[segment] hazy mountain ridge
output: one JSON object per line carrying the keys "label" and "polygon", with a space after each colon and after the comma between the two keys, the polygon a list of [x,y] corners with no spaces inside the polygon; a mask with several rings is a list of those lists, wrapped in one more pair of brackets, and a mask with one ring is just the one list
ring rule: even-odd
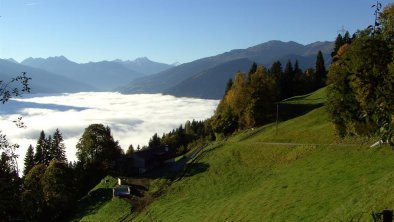
{"label": "hazy mountain ridge", "polygon": [[[235,65],[242,59],[246,59],[270,67],[273,62],[277,60],[281,61],[283,65],[290,59],[294,63],[297,59],[301,68],[305,69],[314,65],[316,57],[318,51],[321,50],[328,65],[330,61],[330,55],[334,42],[317,42],[305,45],[294,42],[285,42],[274,40],[244,49],[237,49],[217,55],[196,60],[192,62],[183,64],[157,74],[136,79],[120,89],[122,93],[167,93],[177,96],[184,96],[219,99],[224,92],[219,96],[216,91],[207,87],[215,87],[219,89],[224,89],[229,77],[234,75],[237,70],[246,71],[242,65],[237,69]],[[232,67],[235,72],[224,75],[221,71],[228,70],[226,66]],[[208,81],[217,82],[214,86],[210,83],[203,82]],[[206,94],[207,91],[212,91],[211,95]],[[221,79],[213,76],[215,75],[221,76]],[[204,78],[200,75],[208,75]]]}
{"label": "hazy mountain ridge", "polygon": [[153,74],[158,73],[171,68],[175,66],[163,63],[155,62],[151,60],[146,57],[141,57],[132,61],[128,60],[121,60],[119,59],[112,61],[123,65],[129,69],[145,75],[149,75]]}
{"label": "hazy mountain ridge", "polygon": [[58,57],[50,57],[45,59],[41,58],[28,58],[21,62],[22,64],[41,69],[64,76],[65,77],[69,78],[95,86],[98,90],[103,91],[111,91],[115,88],[121,85],[126,81],[130,81],[134,79],[144,75],[139,73],[128,69],[122,65],[114,62],[105,61],[97,62],[81,63],[83,64],[76,63],[69,60],[63,56]]}
{"label": "hazy mountain ridge", "polygon": [[10,80],[14,77],[21,74],[22,72],[26,72],[27,76],[32,78],[29,83],[32,93],[56,93],[69,92],[92,91],[97,91],[97,89],[91,85],[80,82],[67,77],[49,72],[45,70],[40,69],[28,66],[14,62],[8,60],[0,59],[0,79],[6,81]]}

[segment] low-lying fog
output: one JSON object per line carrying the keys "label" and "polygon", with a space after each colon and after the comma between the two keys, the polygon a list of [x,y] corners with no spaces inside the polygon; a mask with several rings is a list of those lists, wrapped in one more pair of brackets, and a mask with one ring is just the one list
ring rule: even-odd
{"label": "low-lying fog", "polygon": [[[155,132],[160,135],[173,129],[188,120],[203,120],[210,117],[218,104],[218,100],[209,100],[189,98],[179,98],[167,95],[155,94],[124,95],[119,93],[105,92],[84,92],[82,93],[47,95],[30,95],[10,101],[0,106],[0,130],[7,135],[10,142],[19,144],[19,167],[23,170],[23,161],[27,147],[31,144],[35,146],[40,133],[43,129],[46,135],[52,135],[55,129],[59,128],[65,140],[67,159],[71,161],[75,160],[76,145],[85,128],[94,123],[101,123],[110,127],[115,140],[117,140],[125,151],[131,143],[135,148],[139,145],[147,145],[149,139]],[[23,116],[23,122],[27,127],[23,129],[18,129],[12,121],[16,120],[19,116]]]}

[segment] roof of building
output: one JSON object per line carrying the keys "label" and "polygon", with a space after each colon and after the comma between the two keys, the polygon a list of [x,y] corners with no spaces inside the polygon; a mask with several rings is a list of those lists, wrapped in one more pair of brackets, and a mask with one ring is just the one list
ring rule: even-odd
{"label": "roof of building", "polygon": [[139,157],[144,159],[147,160],[156,160],[161,159],[159,160],[164,160],[172,158],[176,155],[176,151],[175,149],[163,146],[160,146],[160,147],[138,151],[134,153],[133,152],[133,156]]}

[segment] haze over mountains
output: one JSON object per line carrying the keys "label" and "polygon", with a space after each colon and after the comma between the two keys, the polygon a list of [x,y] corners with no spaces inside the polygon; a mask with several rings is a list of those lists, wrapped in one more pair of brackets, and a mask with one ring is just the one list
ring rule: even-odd
{"label": "haze over mountains", "polygon": [[214,56],[204,58],[176,66],[152,61],[145,57],[139,58],[133,61],[128,61],[119,60],[83,63],[77,63],[69,60],[63,56],[45,58],[28,58],[20,63],[10,58],[0,60],[0,78],[5,80],[25,71],[32,79],[31,84],[33,93],[48,93],[94,91],[118,91],[129,94],[144,93],[162,93],[176,96],[193,97],[212,99],[219,99],[223,96],[226,83],[239,71],[248,71],[253,61],[269,68],[274,61],[281,60],[283,67],[289,59],[294,63],[297,59],[301,68],[314,67],[317,52],[321,50],[328,65],[330,61],[330,54],[333,48],[333,42],[317,42],[305,45],[294,42],[270,41],[245,49],[237,49]]}

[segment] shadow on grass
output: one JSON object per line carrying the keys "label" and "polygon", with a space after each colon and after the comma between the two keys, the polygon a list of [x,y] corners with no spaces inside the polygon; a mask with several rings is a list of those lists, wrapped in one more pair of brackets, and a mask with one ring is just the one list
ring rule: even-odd
{"label": "shadow on grass", "polygon": [[78,201],[76,208],[73,213],[74,213],[72,217],[73,218],[68,218],[64,221],[78,221],[83,217],[92,214],[96,213],[100,208],[102,205],[111,200],[112,196],[112,189],[108,188],[100,188],[98,189],[93,191],[88,194]]}
{"label": "shadow on grass", "polygon": [[325,104],[319,103],[321,104],[292,104],[280,103],[278,106],[278,117],[280,121],[284,121],[295,118],[296,117],[304,115],[309,112],[315,109],[323,106]]}
{"label": "shadow on grass", "polygon": [[137,197],[142,197],[144,196],[144,192],[148,191],[148,190],[145,186],[132,184],[130,186],[131,194]]}
{"label": "shadow on grass", "polygon": [[202,173],[208,170],[209,166],[209,164],[205,163],[189,163],[186,168],[186,169],[183,174],[182,177],[190,177],[196,175],[200,173]]}

